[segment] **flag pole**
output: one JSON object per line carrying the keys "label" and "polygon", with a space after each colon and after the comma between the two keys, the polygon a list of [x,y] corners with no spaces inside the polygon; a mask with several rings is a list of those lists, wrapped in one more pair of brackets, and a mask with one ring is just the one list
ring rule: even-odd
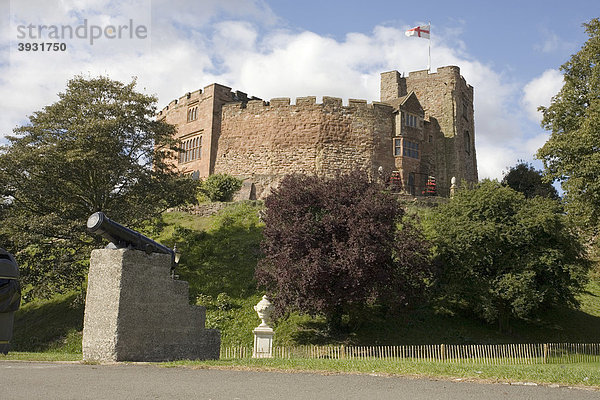
{"label": "flag pole", "polygon": [[[431,33],[430,34],[428,45],[428,72],[431,72]],[[431,32],[431,23],[429,20],[429,31]]]}

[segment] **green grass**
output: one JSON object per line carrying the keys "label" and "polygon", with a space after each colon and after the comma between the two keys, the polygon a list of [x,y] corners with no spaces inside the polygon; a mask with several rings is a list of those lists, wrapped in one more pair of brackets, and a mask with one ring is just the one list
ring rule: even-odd
{"label": "green grass", "polygon": [[592,316],[600,317],[600,278],[590,281],[586,289],[586,293],[580,298],[581,304],[580,311]]}
{"label": "green grass", "polygon": [[58,295],[49,300],[37,300],[24,305],[16,312],[11,348],[16,351],[35,352],[46,352],[72,354],[81,354],[81,341],[82,337],[84,305],[81,297],[77,292],[64,295]]}
{"label": "green grass", "polygon": [[50,362],[71,361],[81,361],[82,357],[81,353],[50,352],[12,352],[12,351],[5,355],[0,354],[0,361],[4,360],[11,361],[17,360],[22,361],[46,361]]}
{"label": "green grass", "polygon": [[600,387],[600,363],[519,365],[499,366],[434,362],[373,360],[369,361],[313,359],[233,359],[216,361],[182,361],[164,364],[168,366],[185,366],[195,368],[246,368],[262,370],[307,371],[315,372],[360,373],[428,377],[441,377],[451,379],[471,379],[508,382],[532,382],[544,384],[579,385]]}
{"label": "green grass", "polygon": [[158,235],[153,235],[155,240],[160,242],[167,241],[173,236],[176,227],[181,227],[197,231],[203,231],[208,229],[211,224],[210,218],[193,216],[184,212],[175,211],[164,213],[160,225],[163,228],[159,230]]}

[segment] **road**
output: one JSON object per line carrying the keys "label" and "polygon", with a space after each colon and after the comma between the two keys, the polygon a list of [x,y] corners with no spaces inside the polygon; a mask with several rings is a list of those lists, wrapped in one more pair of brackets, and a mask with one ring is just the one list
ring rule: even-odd
{"label": "road", "polygon": [[324,375],[307,373],[293,373],[177,368],[165,368],[154,365],[142,364],[88,365],[78,363],[61,363],[2,361],[0,365],[0,399],[125,399],[129,400],[138,399],[298,399],[457,399],[465,400],[474,399],[533,399],[546,400],[571,399],[575,400],[600,399],[600,392],[577,389],[480,383],[347,374]]}

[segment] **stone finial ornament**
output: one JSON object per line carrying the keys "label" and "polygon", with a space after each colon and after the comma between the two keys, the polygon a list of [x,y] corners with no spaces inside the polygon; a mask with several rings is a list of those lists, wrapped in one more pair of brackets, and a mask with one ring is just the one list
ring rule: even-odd
{"label": "stone finial ornament", "polygon": [[451,199],[455,194],[455,193],[458,188],[457,184],[456,183],[456,177],[453,176],[451,179],[450,195]]}
{"label": "stone finial ornament", "polygon": [[268,299],[266,295],[263,295],[262,299],[260,300],[258,304],[254,306],[254,310],[257,312],[258,316],[261,320],[260,327],[267,327],[270,321],[270,317],[272,310],[272,303]]}

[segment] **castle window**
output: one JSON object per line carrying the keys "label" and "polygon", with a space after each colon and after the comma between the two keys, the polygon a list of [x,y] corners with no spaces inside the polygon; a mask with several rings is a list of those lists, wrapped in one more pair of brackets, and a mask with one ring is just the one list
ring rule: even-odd
{"label": "castle window", "polygon": [[179,154],[179,163],[186,163],[194,160],[201,159],[202,137],[198,136],[186,140],[181,143],[181,150]]}
{"label": "castle window", "polygon": [[197,119],[197,108],[199,107],[189,107],[187,113],[187,122],[189,122],[193,121]]}
{"label": "castle window", "polygon": [[398,157],[401,156],[413,158],[419,159],[419,143],[413,142],[409,140],[404,139],[400,138],[394,138],[394,156]]}
{"label": "castle window", "polygon": [[419,144],[402,138],[394,138],[394,156],[403,156],[412,158],[419,159]]}
{"label": "castle window", "polygon": [[399,138],[395,138],[394,141],[394,156],[401,156],[402,154],[402,150],[401,139]]}
{"label": "castle window", "polygon": [[463,116],[467,121],[468,119],[468,108],[467,103],[463,103]]}
{"label": "castle window", "polygon": [[409,127],[413,127],[416,128],[418,123],[417,121],[418,121],[417,117],[414,115],[406,113],[405,116],[405,125]]}
{"label": "castle window", "polygon": [[419,143],[409,141],[405,139],[403,141],[403,149],[402,154],[403,156],[412,158],[419,159]]}
{"label": "castle window", "polygon": [[470,136],[469,131],[465,131],[464,134],[464,144],[465,152],[468,154],[470,154],[471,150],[471,140]]}

